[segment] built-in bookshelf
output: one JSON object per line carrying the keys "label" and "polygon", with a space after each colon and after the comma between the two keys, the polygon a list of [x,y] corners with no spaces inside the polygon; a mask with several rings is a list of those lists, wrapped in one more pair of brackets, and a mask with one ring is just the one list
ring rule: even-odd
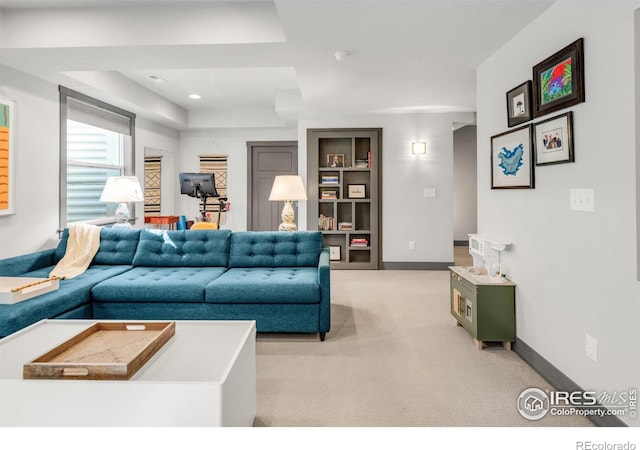
{"label": "built-in bookshelf", "polygon": [[322,231],[323,235],[324,245],[331,248],[331,267],[337,269],[378,269],[380,265],[380,243],[381,239],[380,214],[380,173],[382,129],[309,129],[307,133],[307,144],[308,184],[309,198],[307,202],[307,218],[308,228]]}

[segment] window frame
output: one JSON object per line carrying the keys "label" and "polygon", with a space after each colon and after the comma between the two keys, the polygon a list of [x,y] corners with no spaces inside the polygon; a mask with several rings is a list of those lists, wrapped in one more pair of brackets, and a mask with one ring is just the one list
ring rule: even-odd
{"label": "window frame", "polygon": [[[123,176],[135,176],[135,114],[63,86],[59,86],[60,100],[60,135],[59,194],[59,233],[68,226],[67,217],[68,202],[67,195],[67,168],[69,161],[67,157],[68,150],[67,143],[68,136],[67,131],[68,107],[68,99],[71,99],[128,119],[130,142],[130,146],[123,146],[121,163]],[[99,225],[108,225],[116,222],[115,216],[88,220],[81,222]],[[135,219],[135,204],[130,204],[131,217]],[[104,164],[86,164],[91,167],[100,167]],[[74,160],[73,165],[84,165]]]}

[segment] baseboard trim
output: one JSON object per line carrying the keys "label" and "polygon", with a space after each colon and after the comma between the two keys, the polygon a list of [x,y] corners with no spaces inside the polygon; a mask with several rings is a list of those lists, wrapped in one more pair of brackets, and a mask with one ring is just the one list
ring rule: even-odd
{"label": "baseboard trim", "polygon": [[454,246],[464,246],[468,247],[469,243],[469,241],[467,240],[454,240]]}
{"label": "baseboard trim", "polygon": [[453,262],[383,262],[381,267],[385,270],[448,270],[448,267],[455,265]]}
{"label": "baseboard trim", "polygon": [[[520,339],[516,337],[516,341],[513,346],[513,350],[530,366],[551,384],[557,390],[573,392],[574,391],[585,391],[581,387]],[[592,415],[587,417],[593,424],[599,427],[627,427],[628,425],[618,418],[614,416],[608,416],[600,417]],[[605,408],[600,405],[599,408]]]}

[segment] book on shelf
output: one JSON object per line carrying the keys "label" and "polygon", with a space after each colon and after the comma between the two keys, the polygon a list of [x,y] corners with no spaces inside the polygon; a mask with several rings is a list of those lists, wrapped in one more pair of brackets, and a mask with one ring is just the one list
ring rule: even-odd
{"label": "book on shelf", "polygon": [[334,231],[335,229],[335,222],[333,217],[329,216],[325,216],[324,214],[320,214],[319,218],[318,227],[319,225],[319,230],[324,231]]}
{"label": "book on shelf", "polygon": [[357,159],[355,162],[355,167],[358,168],[367,168],[368,166],[368,159]]}
{"label": "book on shelf", "polygon": [[367,167],[370,168],[371,168],[372,164],[371,166],[371,151],[368,151],[367,158]]}
{"label": "book on shelf", "polygon": [[361,247],[365,247],[369,245],[369,240],[366,238],[351,238],[350,243],[351,247],[356,247],[360,246]]}
{"label": "book on shelf", "polygon": [[321,199],[337,199],[337,191],[322,191],[321,194]]}
{"label": "book on shelf", "polygon": [[324,184],[339,184],[339,177],[337,176],[322,176],[321,179],[321,183]]}
{"label": "book on shelf", "polygon": [[352,230],[353,228],[353,224],[350,222],[339,222],[338,225],[338,230]]}

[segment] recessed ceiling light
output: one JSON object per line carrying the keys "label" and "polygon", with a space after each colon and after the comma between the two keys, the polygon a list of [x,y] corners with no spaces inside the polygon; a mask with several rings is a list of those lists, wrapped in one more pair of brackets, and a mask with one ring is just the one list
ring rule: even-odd
{"label": "recessed ceiling light", "polygon": [[148,78],[155,82],[160,83],[165,83],[166,81],[160,77],[152,74],[153,75],[148,75]]}
{"label": "recessed ceiling light", "polygon": [[201,96],[197,94],[190,94],[188,97],[192,99],[201,99]]}
{"label": "recessed ceiling light", "polygon": [[335,58],[339,61],[343,61],[350,57],[352,53],[346,50],[339,50],[341,51],[336,51],[334,54]]}

